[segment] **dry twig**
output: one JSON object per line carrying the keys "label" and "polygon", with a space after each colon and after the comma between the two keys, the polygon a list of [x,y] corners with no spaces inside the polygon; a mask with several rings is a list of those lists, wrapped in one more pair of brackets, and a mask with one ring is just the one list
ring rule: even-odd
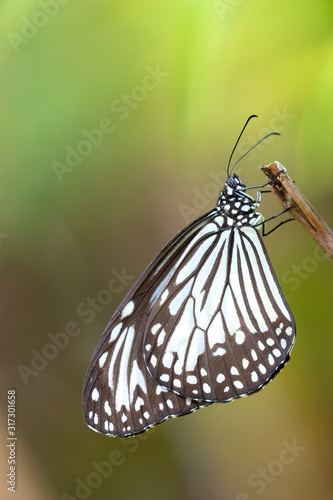
{"label": "dry twig", "polygon": [[311,236],[322,249],[330,260],[333,262],[333,232],[331,229],[314,208],[295,185],[288,175],[284,166],[278,162],[274,162],[266,166],[262,166],[261,168],[267,177],[272,181],[269,186],[284,208],[295,206],[295,208],[290,209],[291,216],[295,218]]}

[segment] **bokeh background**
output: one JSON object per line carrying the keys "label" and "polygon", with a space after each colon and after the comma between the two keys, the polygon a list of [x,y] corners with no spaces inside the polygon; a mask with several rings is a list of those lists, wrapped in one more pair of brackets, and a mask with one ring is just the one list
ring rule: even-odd
{"label": "bokeh background", "polygon": [[[0,241],[1,273],[1,498],[13,498],[6,488],[7,458],[7,389],[17,389],[17,500],[62,499],[166,500],[331,499],[333,495],[332,476],[332,302],[332,266],[297,222],[288,224],[264,239],[271,259],[297,323],[297,339],[290,363],[266,388],[255,395],[224,405],[215,405],[185,417],[173,419],[132,440],[107,438],[88,430],[81,414],[81,391],[85,372],[94,348],[111,314],[147,265],[170,238],[188,222],[213,207],[223,185],[228,158],[246,118],[255,112],[260,117],[250,123],[234,159],[265,134],[275,129],[283,135],[269,139],[240,163],[237,172],[248,186],[266,181],[258,167],[278,159],[328,223],[333,225],[332,129],[332,1],[291,1],[111,1],[78,2],[74,0],[2,1],[0,6],[1,166]],[[282,209],[272,195],[265,195],[261,208],[267,218]],[[67,345],[57,348],[52,336],[69,329],[75,322],[77,336],[68,337]],[[101,292],[116,273],[122,277],[112,298]],[[112,460],[115,465],[103,476],[96,469],[99,463]],[[87,314],[89,298],[96,300],[96,311]]]}

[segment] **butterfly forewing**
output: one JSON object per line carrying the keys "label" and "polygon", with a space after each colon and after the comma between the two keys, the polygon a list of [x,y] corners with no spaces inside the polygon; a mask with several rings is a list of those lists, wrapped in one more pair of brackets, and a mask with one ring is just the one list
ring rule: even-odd
{"label": "butterfly forewing", "polygon": [[161,291],[172,275],[182,250],[201,228],[209,222],[210,213],[188,226],[172,240],[150,265],[114,313],[97,346],[89,366],[84,383],[82,403],[83,411],[87,423],[92,429],[108,435],[125,436],[136,434],[172,416],[183,415],[208,404],[183,397],[165,389],[152,378],[147,369],[143,354],[144,335],[146,323],[154,303],[159,299]]}
{"label": "butterfly forewing", "polygon": [[185,249],[177,264],[177,268],[162,290],[160,299],[156,302],[148,319],[144,351],[148,369],[156,381],[168,389],[186,397],[222,402],[254,392],[264,385],[283,365],[293,344],[295,328],[292,314],[285,300],[258,232],[250,225],[239,227],[227,227],[225,218],[218,216],[209,225],[204,227],[196,236],[197,243]]}

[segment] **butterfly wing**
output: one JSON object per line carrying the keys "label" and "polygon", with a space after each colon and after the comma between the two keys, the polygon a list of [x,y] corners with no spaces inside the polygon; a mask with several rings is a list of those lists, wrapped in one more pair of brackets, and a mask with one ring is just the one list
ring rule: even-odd
{"label": "butterfly wing", "polygon": [[262,241],[256,229],[249,225],[240,227],[226,227],[226,218],[217,215],[209,224],[203,227],[178,259],[177,267],[161,292],[160,299],[156,301],[147,321],[144,350],[147,367],[158,384],[185,397],[223,402],[257,391],[282,367],[287,360],[295,338],[295,322],[276,277]]}
{"label": "butterfly wing", "polygon": [[115,312],[102,335],[93,355],[85,377],[82,400],[83,413],[88,426],[97,431],[108,435],[127,436],[141,432],[169,417],[182,415],[209,404],[181,396],[165,389],[152,378],[147,369],[143,354],[144,334],[148,317],[161,292],[172,276],[180,255],[200,230],[207,225],[217,211],[213,210],[190,224],[167,245],[153,261],[127,295]]}

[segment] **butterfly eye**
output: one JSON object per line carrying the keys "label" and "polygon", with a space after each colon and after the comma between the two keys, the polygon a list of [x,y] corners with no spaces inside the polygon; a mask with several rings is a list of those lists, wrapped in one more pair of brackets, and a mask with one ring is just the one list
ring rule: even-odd
{"label": "butterfly eye", "polygon": [[226,184],[230,187],[234,189],[238,186],[238,183],[236,179],[232,177],[230,177],[226,180]]}

